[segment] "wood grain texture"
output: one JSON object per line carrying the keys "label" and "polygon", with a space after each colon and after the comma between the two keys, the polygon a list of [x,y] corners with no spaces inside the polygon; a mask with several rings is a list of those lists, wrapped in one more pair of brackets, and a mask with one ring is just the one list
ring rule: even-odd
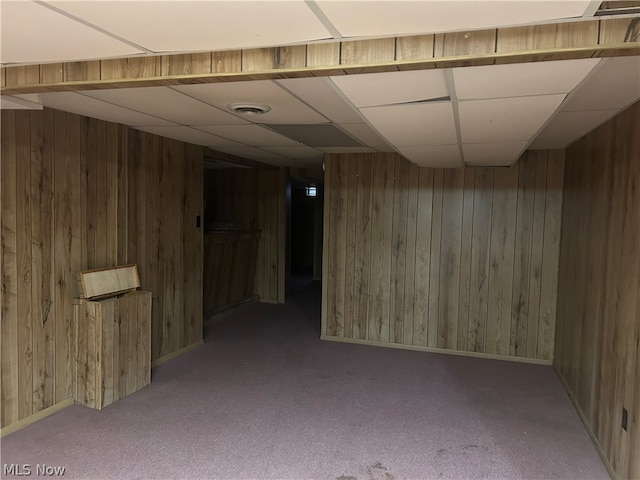
{"label": "wood grain texture", "polygon": [[[554,364],[585,416],[587,427],[593,432],[611,468],[619,478],[640,478],[637,447],[640,443],[640,431],[637,427],[640,407],[638,366],[640,312],[639,308],[640,234],[640,219],[637,214],[640,204],[640,170],[638,166],[640,155],[640,143],[635,133],[640,126],[640,104],[637,103],[566,149],[564,184],[563,222],[559,250],[560,256],[557,295],[557,321]],[[621,427],[622,407],[629,411],[629,428],[625,432]],[[550,169],[555,167],[549,158]]]}
{"label": "wood grain texture", "polygon": [[[326,325],[322,334],[328,337],[449,350],[474,352],[550,361],[549,352],[553,351],[554,291],[558,257],[554,253],[560,225],[561,190],[563,157],[555,152],[544,152],[543,182],[537,183],[539,154],[528,151],[514,168],[421,169],[395,154],[332,154],[327,156],[325,185],[328,191],[325,248],[328,272],[323,309],[326,314]],[[548,259],[534,271],[530,266],[534,255],[535,195],[554,200],[542,203],[540,245]],[[552,286],[537,289],[543,294],[531,294],[534,273]],[[530,330],[542,339],[531,351],[527,350],[527,335]],[[538,303],[538,309],[519,308],[517,317],[513,315],[513,305]],[[553,157],[554,169],[546,169],[547,157]],[[349,327],[339,334],[342,323]],[[349,306],[342,312],[342,303]]]}
{"label": "wood grain texture", "polygon": [[200,73],[208,73],[212,72],[212,53],[208,52],[200,53],[177,55],[167,55],[162,57],[162,62],[161,67],[162,71],[162,75],[180,75]]}
{"label": "wood grain texture", "polygon": [[77,332],[76,341],[77,365],[75,401],[86,406],[99,410],[150,384],[151,358],[148,346],[151,335],[151,327],[150,292],[136,291],[121,297],[101,301],[79,300],[74,304],[75,328]]}
{"label": "wood grain texture", "polygon": [[[189,297],[172,296],[171,311],[154,310],[152,329],[173,321],[167,343],[179,351],[184,343],[202,339],[202,307],[197,290],[202,281],[200,268],[185,268],[202,263],[197,229],[190,233],[189,245],[161,231],[160,174],[164,143],[161,138],[121,126],[45,108],[41,111],[2,112],[2,298],[0,302],[2,310],[2,427],[16,424],[67,401],[78,390],[72,386],[76,376],[84,373],[73,368],[76,357],[76,331],[73,321],[72,298],[77,297],[76,274],[83,270],[124,262],[139,263],[142,287],[153,286],[157,305],[175,290],[186,291],[185,285],[195,286],[196,293]],[[202,185],[202,147],[173,145],[169,174],[182,185],[166,207],[179,225],[194,224],[194,212],[201,211]],[[174,253],[164,261],[174,263],[168,276],[158,261],[160,250]],[[142,353],[160,350],[150,340]],[[130,380],[130,389],[140,381],[138,373],[135,380]],[[119,341],[120,331],[114,333],[113,342]],[[190,191],[187,200],[182,189]],[[114,360],[114,371],[120,369]],[[166,231],[174,226],[165,224]]]}
{"label": "wood grain texture", "polygon": [[[227,168],[205,171],[204,188],[204,203],[206,207],[204,222],[205,228],[217,222],[234,223],[246,230],[260,231],[255,260],[253,287],[252,294],[258,295],[262,301],[278,303],[284,292],[285,273],[286,211],[284,183],[287,172],[277,169]],[[204,299],[207,304],[212,299]]]}
{"label": "wood grain texture", "polygon": [[389,71],[439,68],[500,63],[518,63],[566,59],[636,55],[640,52],[639,25],[636,18],[603,18],[577,22],[572,19],[548,25],[535,25],[401,37],[392,37],[265,48],[157,56],[153,55],[123,58],[63,63],[62,81],[56,67],[37,65],[1,67],[5,85],[1,88],[5,94],[22,94],[55,91],[77,91],[99,89],[183,85],[231,81],[262,80],[369,73]]}
{"label": "wood grain texture", "polygon": [[2,321],[0,326],[2,335],[0,342],[2,347],[1,356],[2,363],[1,370],[2,401],[0,406],[1,424],[3,428],[19,420],[19,412],[18,407],[20,394],[19,390],[18,367],[19,346],[18,341],[18,313],[17,296],[18,268],[17,221],[17,179],[16,152],[17,148],[16,139],[16,111],[2,111],[1,148],[2,160],[0,164],[2,185],[1,195],[2,205],[1,227],[2,253],[1,261],[2,269]]}

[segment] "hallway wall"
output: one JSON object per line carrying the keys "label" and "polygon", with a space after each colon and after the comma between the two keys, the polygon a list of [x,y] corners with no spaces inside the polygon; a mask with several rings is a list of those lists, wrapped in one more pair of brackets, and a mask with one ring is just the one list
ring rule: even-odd
{"label": "hallway wall", "polygon": [[326,157],[324,240],[323,335],[328,338],[415,347],[425,349],[451,350],[530,359],[550,363],[553,357],[564,151],[529,151],[512,168],[431,169],[418,167],[396,154],[331,154]]}
{"label": "hallway wall", "polygon": [[[637,103],[567,148],[558,301],[558,320],[554,364],[606,458],[619,478],[640,478],[640,138],[640,103]],[[628,431],[621,427],[623,406],[628,410]]]}
{"label": "hallway wall", "polygon": [[71,300],[77,295],[75,275],[82,270],[137,262],[142,288],[153,293],[152,324],[152,359],[158,360],[202,340],[202,230],[196,227],[196,216],[202,214],[202,151],[199,147],[141,132],[124,126],[45,108],[41,111],[2,111],[1,204],[2,289],[0,303],[2,311],[1,334],[1,425],[3,429],[69,400],[71,396],[74,344]]}

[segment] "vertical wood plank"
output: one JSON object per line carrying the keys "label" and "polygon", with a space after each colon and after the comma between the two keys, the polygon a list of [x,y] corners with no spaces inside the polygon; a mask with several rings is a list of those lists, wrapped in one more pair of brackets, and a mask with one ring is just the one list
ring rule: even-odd
{"label": "vertical wood plank", "polygon": [[371,279],[369,303],[370,314],[368,328],[368,339],[385,342],[389,341],[389,308],[390,290],[389,279],[391,271],[391,246],[393,189],[392,189],[395,165],[395,154],[383,154],[373,162],[372,193],[372,211],[371,215],[372,229],[371,264]]}
{"label": "vertical wood plank", "polygon": [[52,263],[53,259],[52,238],[53,227],[52,220],[53,187],[52,156],[52,110],[46,109],[42,111],[31,112],[31,153],[30,157],[31,167],[31,248],[32,274],[31,279],[33,350],[33,380],[32,391],[33,411],[37,412],[53,405],[53,368],[55,364],[52,338],[54,333],[54,325],[52,309],[53,293]]}
{"label": "vertical wood plank", "polygon": [[114,342],[115,338],[115,331],[114,327],[115,323],[115,305],[118,300],[104,302],[100,305],[102,312],[99,329],[98,327],[97,331],[101,336],[102,340],[100,368],[101,370],[102,381],[99,385],[101,392],[101,398],[98,406],[102,408],[114,402],[114,391],[116,387],[114,381],[117,377],[114,371],[114,364],[113,359],[118,353],[117,346]]}
{"label": "vertical wood plank", "polygon": [[345,303],[344,334],[345,338],[353,338],[354,334],[354,319],[356,316],[358,297],[357,296],[355,278],[355,268],[357,252],[356,222],[357,216],[357,193],[358,171],[358,154],[344,156],[342,161],[346,163],[347,173],[346,198],[346,212],[345,227],[346,231],[345,248]]}
{"label": "vertical wood plank", "polygon": [[456,349],[458,341],[458,326],[459,312],[461,255],[463,216],[464,184],[464,169],[445,169],[443,176],[443,183],[441,229],[440,266],[437,331],[437,347]]}
{"label": "vertical wood plank", "polygon": [[185,145],[184,207],[183,220],[184,242],[185,248],[183,249],[184,277],[183,337],[185,346],[194,343],[202,338],[203,295],[203,229],[201,220],[201,227],[196,227],[196,216],[203,216],[203,185],[202,181],[203,165],[203,153],[201,148],[193,145]]}
{"label": "vertical wood plank", "polygon": [[389,338],[392,343],[403,343],[404,337],[405,293],[406,276],[408,207],[409,162],[398,155],[395,160],[395,179],[393,187],[392,236],[391,280],[390,313],[391,324]]}
{"label": "vertical wood plank", "polygon": [[[331,227],[330,220],[331,203],[332,199],[331,195],[333,180],[331,174],[333,158],[332,155],[325,155],[324,183],[323,196],[324,205],[323,212],[323,249],[322,272],[322,297],[321,320],[321,334],[329,335],[329,317],[331,313],[329,301],[329,288],[334,288],[329,279],[329,262],[330,248],[329,241],[333,232],[330,232]],[[260,246],[258,254],[260,256]]]}
{"label": "vertical wood plank", "polygon": [[9,110],[2,110],[1,146],[2,162],[0,162],[2,188],[0,193],[2,201],[1,232],[2,262],[2,321],[0,325],[2,336],[0,341],[2,348],[1,356],[2,362],[1,371],[2,401],[0,407],[1,418],[0,423],[3,428],[19,420],[19,414],[18,387],[19,383],[18,372],[18,315],[17,292],[18,263],[17,240],[17,205],[16,124],[15,111]]}
{"label": "vertical wood plank", "polygon": [[74,81],[79,81],[100,80],[100,70],[101,68],[99,59],[94,61],[68,62],[63,64],[63,78],[65,82]]}
{"label": "vertical wood plank", "polygon": [[418,212],[418,192],[419,186],[420,170],[417,165],[410,163],[409,165],[407,201],[407,229],[406,252],[406,274],[405,287],[403,329],[403,338],[401,343],[411,346],[414,333],[414,322],[416,299],[416,280],[417,252],[416,248],[417,238]]}
{"label": "vertical wood plank", "polygon": [[247,49],[242,51],[242,71],[246,72],[268,70],[276,68],[276,48],[258,48],[254,49]]}
{"label": "vertical wood plank", "polygon": [[39,79],[40,83],[48,84],[59,83],[63,81],[63,63],[54,63],[52,64],[41,64],[39,69],[39,73],[40,77]]}
{"label": "vertical wood plank", "polygon": [[515,250],[511,307],[510,355],[525,356],[527,344],[527,330],[531,324],[537,324],[537,319],[530,318],[529,289],[534,208],[536,169],[535,156],[531,154],[527,154],[519,160],[520,164],[517,204]]}
{"label": "vertical wood plank", "polygon": [[476,169],[468,168],[464,170],[464,180],[463,193],[461,245],[460,262],[459,299],[458,312],[458,332],[456,349],[464,351],[468,351],[470,297],[472,253],[475,177]]}
{"label": "vertical wood plank", "polygon": [[203,53],[172,55],[162,56],[162,75],[180,75],[202,73],[210,73],[212,70],[212,52],[205,52]]}
{"label": "vertical wood plank", "polygon": [[529,318],[535,320],[527,324],[527,356],[535,356],[538,350],[538,327],[540,312],[542,269],[544,238],[544,223],[546,204],[547,158],[547,152],[540,152],[535,159],[536,170],[535,179],[534,207],[532,233],[532,246],[530,264],[529,293]]}
{"label": "vertical wood plank", "polygon": [[298,46],[276,47],[276,68],[304,68],[306,65],[306,58],[307,54],[306,49],[306,45],[298,45]]}
{"label": "vertical wood plank", "polygon": [[440,308],[439,300],[440,296],[440,264],[441,246],[443,203],[443,193],[444,169],[434,169],[433,192],[433,209],[430,235],[431,235],[430,267],[429,272],[430,279],[429,284],[428,297],[429,301],[427,335],[427,346],[432,347],[438,347],[438,328]]}
{"label": "vertical wood plank", "polygon": [[332,204],[329,220],[333,227],[333,241],[330,240],[330,260],[329,271],[334,273],[331,277],[331,282],[334,287],[334,294],[330,296],[329,322],[331,335],[340,336],[344,335],[345,296],[346,229],[347,197],[348,163],[345,156],[337,155],[331,164],[331,174],[334,188],[332,192],[333,206]]}
{"label": "vertical wood plank", "polygon": [[491,245],[492,208],[493,202],[494,168],[478,168],[476,172],[474,198],[474,210],[472,244],[470,290],[469,327],[468,347],[471,351],[482,352],[486,351],[486,333],[488,313],[489,293],[489,272]]}
{"label": "vertical wood plank", "polygon": [[235,51],[215,52],[212,53],[212,72],[216,73],[237,72],[242,70],[242,55],[241,51],[233,50]]}
{"label": "vertical wood plank", "polygon": [[396,40],[396,60],[401,61],[415,60],[433,58],[434,35],[421,35],[417,36],[399,37]]}
{"label": "vertical wood plank", "polygon": [[347,41],[343,41],[340,55],[340,65],[346,65],[363,64],[381,62],[392,62],[395,58],[395,38],[384,38],[382,39],[363,40]]}
{"label": "vertical wood plank", "polygon": [[32,278],[31,226],[32,222],[31,213],[31,173],[30,169],[31,137],[31,116],[29,111],[17,111],[15,116],[16,146],[15,154],[16,170],[16,229],[17,261],[17,279],[16,292],[18,323],[18,388],[17,392],[18,400],[18,419],[26,418],[32,414],[33,351],[32,330],[32,290],[31,286]]}
{"label": "vertical wood plank", "polygon": [[419,175],[417,204],[416,249],[415,284],[415,297],[413,331],[413,345],[427,346],[427,330],[429,317],[430,291],[431,242],[431,229],[433,213],[434,170],[429,168],[419,168]]}
{"label": "vertical wood plank", "polygon": [[562,207],[562,192],[564,168],[564,151],[556,150],[549,153],[547,176],[545,211],[545,216],[543,257],[541,281],[541,303],[539,319],[538,346],[536,358],[548,360],[553,360],[554,339],[556,315],[558,265],[559,258],[561,217]]}
{"label": "vertical wood plank", "polygon": [[307,67],[338,65],[340,64],[340,43],[338,42],[329,43],[311,44],[307,45],[306,60]]}
{"label": "vertical wood plank", "polygon": [[518,180],[519,164],[511,167],[496,169],[494,184],[490,263],[488,317],[486,334],[487,342],[487,352],[497,354],[509,354],[509,349],[511,318],[511,306],[515,235],[517,196],[516,188]]}
{"label": "vertical wood plank", "polygon": [[[373,172],[371,155],[360,155],[357,161],[357,181],[356,206],[357,213],[356,226],[356,245],[357,257],[355,261],[354,284],[357,301],[353,322],[353,334],[354,338],[366,339],[368,331],[371,264],[372,221],[371,217]],[[325,222],[325,230],[332,227]],[[323,275],[328,274],[323,265]],[[327,180],[325,177],[325,186]]]}

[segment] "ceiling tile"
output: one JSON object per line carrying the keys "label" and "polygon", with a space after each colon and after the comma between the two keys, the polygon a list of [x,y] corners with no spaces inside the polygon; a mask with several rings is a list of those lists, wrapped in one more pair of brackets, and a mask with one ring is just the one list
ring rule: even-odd
{"label": "ceiling tile", "polygon": [[553,95],[505,98],[501,99],[461,101],[458,106],[462,143],[496,143],[529,140],[536,134],[561,103],[565,95]]}
{"label": "ceiling tile", "polygon": [[374,149],[364,146],[360,147],[318,147],[318,149],[326,153],[372,153],[378,151]]}
{"label": "ceiling tile", "polygon": [[353,104],[359,107],[378,106],[421,101],[445,97],[449,95],[443,70],[435,70],[421,70],[337,76],[330,78],[336,85]]}
{"label": "ceiling tile", "polygon": [[470,166],[509,166],[515,163],[528,144],[527,140],[521,142],[499,143],[477,144],[463,144],[463,152],[465,163]]}
{"label": "ceiling tile", "polygon": [[457,139],[451,102],[441,102],[439,103],[412,104],[363,108],[362,112],[372,125],[389,143],[398,147],[410,146],[443,145],[455,143]]}
{"label": "ceiling tile", "polygon": [[310,124],[327,122],[327,119],[289,93],[272,81],[264,81],[236,82],[178,86],[174,89],[179,91],[225,110],[229,104],[238,103],[252,103],[265,104],[271,107],[271,111],[264,114],[247,118],[250,122],[272,124],[289,124],[293,123]]}
{"label": "ceiling tile", "polygon": [[452,145],[440,145],[417,147],[401,147],[397,150],[410,161],[422,167],[441,168],[457,168],[465,166],[460,155],[459,146],[456,144]]}
{"label": "ceiling tile", "polygon": [[185,126],[174,126],[170,127],[137,127],[137,129],[158,135],[194,144],[218,148],[224,146],[231,146],[233,147],[242,146],[242,144],[226,139],[198,130]]}
{"label": "ceiling tile", "polygon": [[258,161],[277,166],[293,166],[300,164],[294,160],[268,151],[253,147],[246,146],[228,147],[223,147],[216,148],[218,151]]}
{"label": "ceiling tile", "polygon": [[24,98],[5,95],[1,95],[0,98],[0,110],[42,110],[43,108],[42,104],[38,101],[35,102]]}
{"label": "ceiling tile", "polygon": [[316,162],[324,160],[324,152],[314,148],[303,146],[266,146],[262,148],[278,155],[297,160],[310,161]]}
{"label": "ceiling tile", "polygon": [[589,0],[561,1],[517,1],[517,8],[506,7],[504,1],[379,1],[353,0],[349,1],[315,0],[329,20],[344,37],[431,33],[469,29],[489,28],[508,25],[518,25],[548,20],[582,16],[589,5]]}
{"label": "ceiling tile", "polygon": [[66,92],[56,92],[54,93],[45,93],[41,94],[41,102],[45,106],[102,120],[133,126],[169,126],[175,124],[169,121],[148,115],[116,105],[98,100],[80,93]]}
{"label": "ceiling tile", "polygon": [[624,108],[640,98],[640,56],[631,56],[627,57],[617,57],[604,60],[604,64],[591,75],[575,94],[568,98],[563,107],[563,111],[578,111],[620,109]]}
{"label": "ceiling tile", "polygon": [[349,147],[360,146],[359,142],[346,134],[331,124],[309,125],[286,125],[276,124],[269,127],[290,138],[297,140],[299,144],[317,148],[322,147]]}
{"label": "ceiling tile", "polygon": [[[142,54],[143,50],[131,46],[85,25],[33,2],[21,1],[2,1],[1,5],[2,13],[0,22],[0,63],[38,63],[68,61],[82,59],[95,59],[109,57]],[[87,6],[96,2],[86,2]]]}
{"label": "ceiling tile", "polygon": [[357,139],[363,144],[375,148],[388,148],[390,147],[386,141],[366,123],[357,123],[353,124],[340,124],[339,127]]}
{"label": "ceiling tile", "polygon": [[549,122],[528,148],[533,149],[563,148],[577,140],[603,123],[616,114],[619,110],[603,110],[595,111],[591,110],[582,112],[567,112],[561,111]]}
{"label": "ceiling tile", "polygon": [[563,93],[568,93],[585,78],[598,63],[601,59],[582,59],[574,60],[556,61],[457,68],[453,69],[453,74],[457,100],[524,96]]}
{"label": "ceiling tile", "polygon": [[342,94],[328,78],[314,77],[316,78],[298,78],[294,79],[278,80],[277,83],[335,123],[360,123],[362,119],[356,109],[344,98]]}
{"label": "ceiling tile", "polygon": [[296,146],[300,143],[279,134],[259,125],[251,124],[249,125],[236,125],[214,126],[199,126],[198,129],[222,137],[252,146]]}
{"label": "ceiling tile", "polygon": [[278,1],[129,1],[107,2],[83,1],[49,1],[53,5],[82,19],[155,52],[220,50],[283,45],[327,38],[332,36],[303,0]]}
{"label": "ceiling tile", "polygon": [[183,94],[168,87],[141,87],[143,88],[99,90],[84,92],[88,96],[171,121],[175,123],[186,125],[227,125],[249,123],[243,119]]}

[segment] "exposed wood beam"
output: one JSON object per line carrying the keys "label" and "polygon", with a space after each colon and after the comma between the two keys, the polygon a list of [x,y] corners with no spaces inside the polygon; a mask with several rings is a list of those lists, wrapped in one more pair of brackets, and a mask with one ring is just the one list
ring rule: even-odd
{"label": "exposed wood beam", "polygon": [[175,85],[339,75],[392,71],[586,58],[640,55],[640,15],[622,18],[604,18],[585,21],[426,35],[323,43],[283,47],[156,56],[141,56],[116,59],[8,67],[0,70],[0,93],[9,95],[58,91],[69,91]]}

